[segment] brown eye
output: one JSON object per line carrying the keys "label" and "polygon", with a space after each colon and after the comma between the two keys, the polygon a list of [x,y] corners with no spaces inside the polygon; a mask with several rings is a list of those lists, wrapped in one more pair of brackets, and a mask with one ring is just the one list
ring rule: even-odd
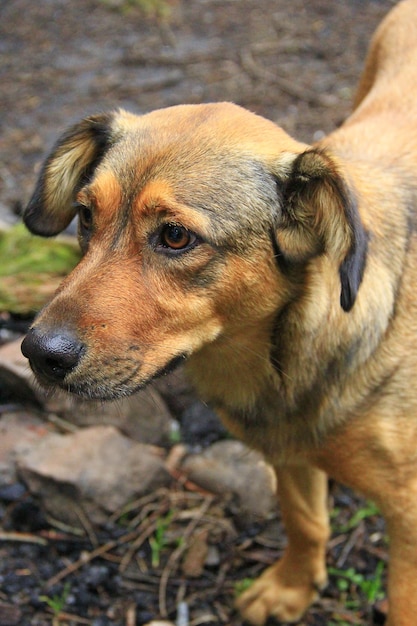
{"label": "brown eye", "polygon": [[80,222],[80,225],[83,230],[91,230],[93,223],[93,213],[90,207],[86,206],[82,204],[78,204],[78,218]]}
{"label": "brown eye", "polygon": [[182,226],[174,224],[167,224],[162,228],[160,239],[161,245],[172,250],[181,250],[187,248],[194,241],[192,233]]}

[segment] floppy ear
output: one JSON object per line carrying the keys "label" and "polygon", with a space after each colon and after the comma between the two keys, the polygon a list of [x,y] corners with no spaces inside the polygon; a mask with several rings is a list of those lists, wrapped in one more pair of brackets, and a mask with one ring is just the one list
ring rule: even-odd
{"label": "floppy ear", "polygon": [[23,215],[23,219],[29,230],[36,234],[44,236],[53,236],[65,229],[76,214],[76,210],[73,205],[76,192],[97,166],[109,145],[111,138],[111,125],[113,118],[113,114],[101,114],[86,118],[68,129],[61,137],[44,163],[34,192]]}
{"label": "floppy ear", "polygon": [[285,180],[282,192],[282,212],[276,235],[279,248],[287,262],[303,263],[322,253],[328,254],[338,262],[341,285],[340,305],[347,312],[353,307],[363,275],[366,260],[367,244],[367,234],[361,222],[353,192],[339,173],[333,160],[326,153],[311,148],[294,159],[289,177]]}

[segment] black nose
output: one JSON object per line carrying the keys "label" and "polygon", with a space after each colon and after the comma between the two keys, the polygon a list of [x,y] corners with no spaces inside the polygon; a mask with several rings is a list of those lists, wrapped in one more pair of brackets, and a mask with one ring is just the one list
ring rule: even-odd
{"label": "black nose", "polygon": [[28,358],[31,366],[36,374],[50,382],[55,383],[61,382],[69,372],[70,373],[77,365],[86,347],[77,338],[68,331],[64,330],[57,330],[46,333],[34,328],[28,332],[22,343],[21,349],[24,356]]}

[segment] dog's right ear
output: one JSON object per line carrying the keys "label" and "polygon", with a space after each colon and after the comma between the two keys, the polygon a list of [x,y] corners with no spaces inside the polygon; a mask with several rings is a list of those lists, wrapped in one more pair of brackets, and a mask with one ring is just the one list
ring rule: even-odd
{"label": "dog's right ear", "polygon": [[23,220],[30,231],[36,234],[48,237],[57,234],[66,228],[76,214],[76,209],[74,205],[75,195],[86,179],[90,177],[108,148],[112,137],[111,127],[114,115],[110,113],[91,116],[69,128],[58,141],[43,166],[34,192],[23,215]]}

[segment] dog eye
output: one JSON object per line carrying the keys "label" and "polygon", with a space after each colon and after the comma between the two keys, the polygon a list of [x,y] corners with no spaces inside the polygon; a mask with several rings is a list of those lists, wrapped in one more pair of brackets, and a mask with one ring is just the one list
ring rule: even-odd
{"label": "dog eye", "polygon": [[79,204],[78,207],[79,222],[82,229],[88,231],[91,229],[93,221],[93,214],[91,208],[85,205]]}
{"label": "dog eye", "polygon": [[175,224],[166,224],[161,231],[160,236],[160,245],[168,249],[175,251],[183,250],[189,247],[196,242],[196,235],[189,231],[183,226]]}

